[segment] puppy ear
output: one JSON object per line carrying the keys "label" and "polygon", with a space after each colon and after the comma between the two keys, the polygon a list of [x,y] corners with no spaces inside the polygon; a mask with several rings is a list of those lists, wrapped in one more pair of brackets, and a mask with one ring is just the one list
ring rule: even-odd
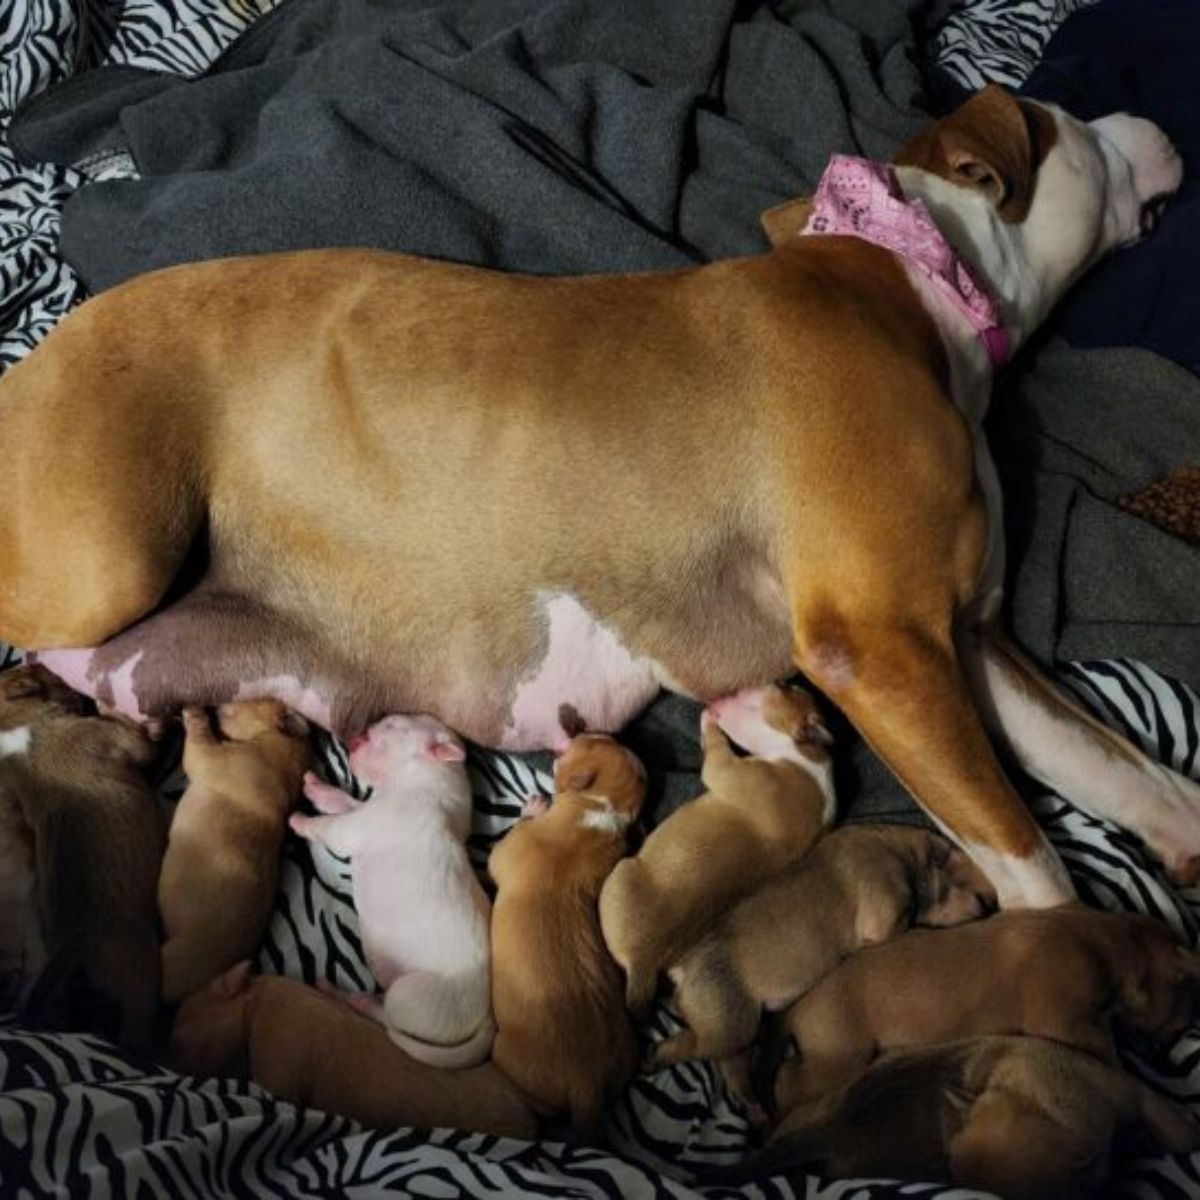
{"label": "puppy ear", "polygon": [[573,771],[565,773],[561,783],[562,790],[569,791],[583,791],[591,787],[595,782],[599,773],[597,769],[579,768]]}
{"label": "puppy ear", "polygon": [[992,203],[1001,219],[1009,223],[1020,223],[1028,213],[1034,185],[1034,148],[1029,124],[1023,107],[1002,88],[989,84],[953,113],[922,132],[892,159],[896,165],[918,167],[957,185],[978,190]]}
{"label": "puppy ear", "polygon": [[427,742],[426,749],[427,757],[435,761],[447,763],[454,762],[463,762],[466,757],[465,749],[456,741],[443,737],[434,737]]}
{"label": "puppy ear", "polygon": [[284,707],[280,710],[277,722],[277,727],[279,731],[289,737],[300,739],[308,737],[310,732],[310,726],[307,720],[300,714],[289,708]]}
{"label": "puppy ear", "polygon": [[0,697],[6,700],[17,700],[44,697],[47,693],[46,681],[42,674],[46,668],[26,666],[13,668],[0,673]]}
{"label": "puppy ear", "polygon": [[834,740],[833,736],[829,730],[821,713],[813,709],[807,716],[797,738],[798,741],[818,744],[827,746],[833,744]]}
{"label": "puppy ear", "polygon": [[588,731],[586,723],[576,708],[568,703],[564,703],[559,706],[558,715],[560,727],[568,739],[576,737]]}
{"label": "puppy ear", "polygon": [[224,999],[233,999],[239,995],[248,988],[253,968],[252,960],[247,959],[241,961],[216,978],[209,987],[214,995]]}
{"label": "puppy ear", "polygon": [[807,224],[813,209],[813,200],[809,197],[800,197],[772,207],[761,214],[759,222],[774,248],[800,235]]}

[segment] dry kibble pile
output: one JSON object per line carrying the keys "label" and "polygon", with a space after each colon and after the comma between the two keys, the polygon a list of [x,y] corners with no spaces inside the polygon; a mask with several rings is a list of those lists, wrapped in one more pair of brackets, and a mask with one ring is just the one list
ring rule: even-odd
{"label": "dry kibble pile", "polygon": [[1162,480],[1133,495],[1121,498],[1118,502],[1122,508],[1157,525],[1190,542],[1200,545],[1200,463],[1189,463],[1179,468]]}

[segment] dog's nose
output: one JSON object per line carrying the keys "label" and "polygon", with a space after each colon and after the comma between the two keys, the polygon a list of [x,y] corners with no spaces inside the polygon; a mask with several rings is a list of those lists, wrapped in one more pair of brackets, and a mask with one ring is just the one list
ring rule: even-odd
{"label": "dog's nose", "polygon": [[347,744],[349,753],[353,753],[366,744],[368,740],[368,736],[365,732],[352,737]]}

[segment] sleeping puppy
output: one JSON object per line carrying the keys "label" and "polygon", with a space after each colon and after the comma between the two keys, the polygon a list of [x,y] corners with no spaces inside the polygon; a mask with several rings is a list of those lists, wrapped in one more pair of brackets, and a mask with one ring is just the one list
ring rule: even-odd
{"label": "sleeping puppy", "polygon": [[[798,688],[773,685],[740,691],[711,705],[701,717],[704,795],[680,808],[649,835],[637,856],[619,865],[603,889],[599,917],[609,951],[625,971],[627,1004],[632,1012],[641,1012],[653,998],[659,973],[681,957],[729,905],[769,876],[807,853],[833,818],[835,806],[831,765],[825,745],[831,740],[811,695]],[[726,733],[754,757],[737,758]]]}
{"label": "sleeping puppy", "polygon": [[788,1110],[844,1084],[885,1050],[986,1034],[1017,1033],[1050,1038],[1115,1062],[1110,1019],[1114,1016],[1136,1030],[1155,1037],[1171,1037],[1186,1028],[1195,1013],[1200,956],[1185,948],[1167,925],[1138,914],[1110,913],[1074,905],[1049,910],[1016,910],[947,930],[915,930],[851,956],[789,1009],[784,1022],[797,1044],[798,1055],[782,1064],[777,1081],[779,1108]]}
{"label": "sleeping puppy", "polygon": [[944,1181],[1018,1200],[1067,1200],[1097,1196],[1108,1180],[1113,1140],[1124,1132],[1145,1133],[1167,1152],[1184,1153],[1200,1147],[1200,1131],[1183,1109],[1114,1066],[1078,1050],[1043,1038],[991,1036],[887,1053],[851,1082],[822,1100],[784,1117],[766,1150],[741,1163],[705,1175],[703,1184],[739,1185],[774,1174],[808,1169],[830,1178],[886,1178],[917,1182]]}
{"label": "sleeping puppy", "polygon": [[[46,950],[37,912],[33,835],[26,822],[17,796],[0,786],[0,1013],[17,1009],[46,963]],[[0,758],[6,754],[10,743],[6,733],[0,733]]]}
{"label": "sleeping puppy", "polygon": [[[142,771],[153,760],[156,750],[144,733],[127,720],[86,714],[85,702],[42,667],[27,665],[0,673],[0,789],[18,802],[34,840],[37,906],[51,965],[48,975],[64,983],[77,971],[100,996],[116,1005],[119,1014],[112,1029],[126,1048],[145,1052],[153,1045],[160,994],[161,967],[156,891],[165,845],[164,820]],[[52,999],[41,988],[40,1017]]]}
{"label": "sleeping puppy", "polygon": [[514,1086],[491,1064],[452,1072],[423,1064],[401,1050],[376,1023],[337,999],[303,984],[277,976],[250,977],[250,963],[244,961],[188,998],[178,1009],[171,1040],[172,1066],[192,1075],[247,1076],[286,1101],[347,1117],[373,1128],[392,1130],[403,1126],[454,1128],[528,1140],[537,1136],[536,1119]]}
{"label": "sleeping puppy", "polygon": [[487,1058],[495,1031],[490,1009],[489,904],[467,856],[465,842],[470,830],[472,806],[463,745],[450,730],[430,716],[394,716],[378,722],[350,744],[350,765],[358,778],[373,788],[370,800],[360,801],[308,774],[304,793],[324,816],[292,815],[291,829],[352,861],[353,891],[366,957],[376,981],[386,990],[382,1002],[371,996],[350,997],[351,1002],[383,1024],[400,1047],[424,1063],[447,1068],[471,1067]]}
{"label": "sleeping puppy", "polygon": [[[776,875],[726,913],[708,933],[670,969],[676,1003],[689,1028],[656,1046],[650,1065],[651,1070],[690,1058],[723,1058],[748,1049],[755,1038],[763,1011],[781,1011],[812,987],[844,958],[862,947],[886,941],[914,925],[947,926],[979,918],[996,897],[979,868],[943,837],[920,829],[894,825],[856,825],[831,831],[806,857]],[[748,1098],[746,1062],[741,1058],[723,1064],[732,1091]]]}
{"label": "sleeping puppy", "polygon": [[275,700],[223,704],[216,711],[217,731],[201,708],[188,707],[182,712],[186,739],[182,765],[190,783],[174,812],[157,895],[166,938],[163,948],[163,996],[168,1002],[178,1000],[256,951],[270,917],[278,878],[279,859],[288,815],[300,793],[302,777],[311,759],[307,722]]}
{"label": "sleeping puppy", "polygon": [[624,1005],[621,977],[603,942],[596,907],[602,885],[625,853],[627,830],[639,813],[645,794],[645,772],[636,758],[610,738],[590,735],[573,740],[556,764],[556,785],[582,784],[557,791],[552,803],[531,799],[522,818],[492,850],[488,868],[498,888],[493,911],[493,1006],[498,1029],[493,1050],[494,1061],[525,1093],[542,1113],[568,1115],[576,1127],[596,1128],[607,1104],[625,1087],[637,1068],[637,1036]]}

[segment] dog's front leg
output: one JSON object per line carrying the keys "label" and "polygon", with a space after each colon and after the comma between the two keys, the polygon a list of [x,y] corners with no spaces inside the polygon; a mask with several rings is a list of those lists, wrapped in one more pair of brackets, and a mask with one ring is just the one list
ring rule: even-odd
{"label": "dog's front leg", "polygon": [[877,621],[826,614],[818,620],[798,622],[795,643],[796,665],[839,706],[923,808],[973,858],[996,888],[1001,907],[1048,907],[1074,899],[1074,889],[1062,863],[1004,773],[994,753],[957,656],[948,624],[944,632],[911,614]]}
{"label": "dog's front leg", "polygon": [[1048,680],[994,623],[976,626],[962,640],[962,653],[986,720],[1026,772],[1085,811],[1112,821],[1132,831],[1161,859],[1176,882],[1190,885],[1200,879],[1200,785],[1146,756],[1126,739],[1097,720]]}

